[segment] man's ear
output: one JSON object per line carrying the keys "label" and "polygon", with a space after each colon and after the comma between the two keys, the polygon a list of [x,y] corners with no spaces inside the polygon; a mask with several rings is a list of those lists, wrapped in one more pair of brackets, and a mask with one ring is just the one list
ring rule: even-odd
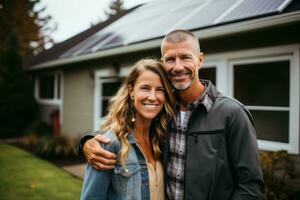
{"label": "man's ear", "polygon": [[199,69],[203,66],[204,62],[204,55],[201,51],[198,55],[199,66],[198,64],[199,68]]}

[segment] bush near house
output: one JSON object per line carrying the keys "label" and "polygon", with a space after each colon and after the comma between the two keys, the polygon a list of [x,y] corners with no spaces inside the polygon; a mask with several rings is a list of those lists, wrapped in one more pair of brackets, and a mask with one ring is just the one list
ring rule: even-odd
{"label": "bush near house", "polygon": [[285,151],[270,152],[266,151],[262,151],[260,154],[262,169],[265,185],[265,191],[264,200],[284,200],[299,199],[299,195],[300,191],[298,187],[292,184],[292,180],[297,177],[295,177],[296,172],[295,171],[295,164],[293,159],[290,154]]}
{"label": "bush near house", "polygon": [[11,146],[0,143],[0,178],[0,199],[11,200],[23,199],[38,200],[70,200],[79,199],[82,185],[82,181],[76,178],[75,178],[46,161],[38,159],[31,154]]}
{"label": "bush near house", "polygon": [[18,146],[42,158],[50,160],[63,159],[67,158],[68,159],[77,157],[76,150],[77,145],[79,141],[79,138],[74,138],[62,133],[58,134],[54,134],[53,129],[48,123],[41,121],[35,121],[29,125],[26,129],[24,133],[24,137],[20,139],[17,145]]}
{"label": "bush near house", "polygon": [[44,136],[40,138],[37,142],[35,146],[35,154],[40,157],[42,158],[49,159],[61,159],[69,157],[75,158],[77,156],[76,152],[76,148],[78,143],[78,140],[64,135],[51,135],[47,136]]}

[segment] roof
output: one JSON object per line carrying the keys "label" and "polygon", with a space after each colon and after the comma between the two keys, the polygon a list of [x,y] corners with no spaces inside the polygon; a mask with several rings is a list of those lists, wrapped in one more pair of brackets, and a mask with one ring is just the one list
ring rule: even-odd
{"label": "roof", "polygon": [[80,43],[99,31],[103,29],[123,16],[127,14],[138,7],[140,6],[137,6],[130,9],[122,11],[122,12],[114,16],[113,16],[107,20],[99,23],[90,27],[90,28],[72,37],[60,43],[56,44],[51,48],[44,51],[35,56],[32,56],[25,65],[26,66],[28,67],[33,66],[37,64],[42,63],[47,61],[59,59],[61,55],[71,49],[79,43]]}
{"label": "roof", "polygon": [[161,39],[165,34],[175,29],[184,29],[193,31],[200,39],[216,37],[228,34],[232,34],[262,28],[269,27],[297,21],[300,21],[300,2],[296,0],[197,0],[187,0],[183,1],[179,0],[155,0],[137,8],[131,12],[117,19],[89,35],[75,45],[60,52],[54,60],[49,59],[42,62],[36,62],[31,69],[38,69],[94,59],[109,56],[144,50],[159,47]]}

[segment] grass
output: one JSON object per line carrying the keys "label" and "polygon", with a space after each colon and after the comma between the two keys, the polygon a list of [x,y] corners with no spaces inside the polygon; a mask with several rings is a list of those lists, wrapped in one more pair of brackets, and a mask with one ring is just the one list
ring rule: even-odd
{"label": "grass", "polygon": [[82,181],[72,176],[46,161],[37,158],[29,153],[12,146],[0,143],[0,200],[15,200],[19,199],[30,200],[70,200],[79,199],[82,185]]}

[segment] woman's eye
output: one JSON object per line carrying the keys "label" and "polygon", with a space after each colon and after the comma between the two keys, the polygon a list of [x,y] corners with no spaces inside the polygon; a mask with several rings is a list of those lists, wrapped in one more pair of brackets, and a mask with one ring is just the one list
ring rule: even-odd
{"label": "woman's eye", "polygon": [[145,90],[143,91],[150,89],[147,87],[141,87],[141,90]]}
{"label": "woman's eye", "polygon": [[157,89],[157,91],[165,93],[164,92],[166,91],[162,88],[158,88],[160,89]]}

